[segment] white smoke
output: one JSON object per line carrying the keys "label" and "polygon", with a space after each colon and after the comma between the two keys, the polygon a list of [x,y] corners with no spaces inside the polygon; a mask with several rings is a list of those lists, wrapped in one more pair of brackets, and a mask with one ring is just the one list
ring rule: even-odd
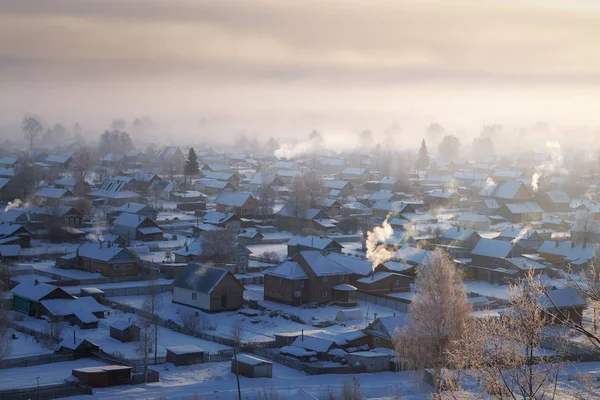
{"label": "white smoke", "polygon": [[392,258],[393,253],[387,250],[385,243],[393,234],[393,229],[388,222],[387,216],[381,227],[376,227],[367,233],[366,248],[367,248],[366,257],[370,262],[371,260],[373,272],[379,264],[384,263]]}
{"label": "white smoke", "polygon": [[275,150],[274,155],[279,159],[291,159],[297,157],[306,153],[313,149],[313,141],[309,140],[309,141],[302,142],[295,144],[283,144],[279,149]]}
{"label": "white smoke", "polygon": [[531,184],[531,186],[534,192],[537,192],[539,188],[538,184],[541,176],[538,172],[537,172],[532,175]]}
{"label": "white smoke", "polygon": [[566,174],[566,171],[563,167],[564,156],[559,142],[549,141],[545,143],[551,159],[535,167],[536,171],[532,176],[531,187],[536,193],[539,189],[539,181],[541,177],[553,174]]}
{"label": "white smoke", "polygon": [[12,203],[10,200],[4,210],[4,212],[8,212],[9,210],[18,208],[24,203],[19,199],[15,199]]}
{"label": "white smoke", "polygon": [[496,183],[491,177],[487,177],[486,180],[486,184],[485,188],[487,196],[488,195],[490,195],[492,191],[496,184]]}

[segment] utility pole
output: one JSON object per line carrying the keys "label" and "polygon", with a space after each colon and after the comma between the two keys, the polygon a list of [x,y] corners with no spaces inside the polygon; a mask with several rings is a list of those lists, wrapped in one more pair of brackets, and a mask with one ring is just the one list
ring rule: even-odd
{"label": "utility pole", "polygon": [[239,367],[237,359],[236,344],[235,346],[235,342],[233,346],[234,360],[236,368],[235,370],[236,374],[237,387],[238,393],[238,400],[242,400],[241,393],[240,383],[239,376]]}

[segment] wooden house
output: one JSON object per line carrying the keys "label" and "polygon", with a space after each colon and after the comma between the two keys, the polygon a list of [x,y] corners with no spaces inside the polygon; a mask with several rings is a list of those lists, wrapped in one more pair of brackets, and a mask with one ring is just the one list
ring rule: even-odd
{"label": "wooden house", "polygon": [[139,260],[136,255],[127,249],[118,246],[111,243],[96,243],[88,242],[83,244],[74,252],[58,258],[56,262],[58,267],[68,269],[72,268],[85,270],[91,272],[98,272],[105,276],[114,276],[137,275],[139,271]]}
{"label": "wooden house", "polygon": [[129,342],[135,342],[139,341],[140,337],[140,328],[134,322],[123,320],[119,320],[110,325],[110,337],[114,338],[124,343]]}
{"label": "wooden house", "polygon": [[221,192],[218,196],[215,201],[217,211],[227,213],[233,213],[241,217],[251,218],[254,216],[257,205],[256,199],[252,193],[244,192]]}
{"label": "wooden house", "polygon": [[182,271],[173,283],[173,302],[179,304],[211,312],[231,310],[236,310],[242,307],[243,303],[243,294],[244,288],[231,272],[224,269],[195,263],[189,263]]}
{"label": "wooden house", "polygon": [[272,362],[266,360],[254,355],[242,353],[243,354],[237,354],[236,358],[232,358],[231,368],[231,372],[250,378],[272,378]]}
{"label": "wooden house", "polygon": [[196,346],[192,345],[182,345],[178,346],[172,346],[166,348],[167,352],[166,358],[167,362],[173,363],[176,366],[184,366],[202,363],[204,363],[206,351]]}

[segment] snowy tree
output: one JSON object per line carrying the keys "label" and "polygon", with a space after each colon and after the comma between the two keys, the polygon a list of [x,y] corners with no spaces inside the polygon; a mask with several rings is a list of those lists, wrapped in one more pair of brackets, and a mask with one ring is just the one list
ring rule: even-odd
{"label": "snowy tree", "polygon": [[135,342],[135,346],[134,349],[137,354],[142,357],[144,373],[144,381],[148,380],[147,379],[149,360],[149,354],[151,354],[153,349],[155,333],[155,328],[149,320],[143,317],[139,317],[138,325],[140,326],[140,336],[139,341]]}
{"label": "snowy tree", "polygon": [[462,331],[462,336],[455,341],[448,354],[449,360],[458,370],[475,379],[482,393],[499,399],[510,398],[535,399],[560,398],[556,390],[559,373],[564,365],[556,355],[548,356],[537,353],[543,341],[551,338],[557,345],[555,352],[560,353],[564,339],[558,335],[553,336],[547,329],[548,321],[545,310],[541,302],[545,295],[545,290],[540,280],[530,272],[524,280],[510,288],[509,306],[505,309],[502,316],[474,319],[467,328]]}
{"label": "snowy tree", "polygon": [[199,173],[199,167],[196,153],[193,147],[189,151],[185,164],[184,169],[184,173],[185,177],[184,178],[187,186],[188,176],[191,184],[191,177]]}
{"label": "snowy tree", "polygon": [[418,156],[416,165],[418,170],[423,170],[427,168],[429,164],[429,158],[428,149],[426,144],[425,139],[423,139],[421,145]]}
{"label": "snowy tree", "polygon": [[442,388],[442,369],[448,366],[447,352],[451,349],[454,341],[459,338],[467,325],[470,316],[471,308],[467,300],[466,292],[461,273],[455,267],[452,261],[446,253],[438,249],[430,257],[427,261],[418,268],[415,282],[416,292],[408,312],[406,327],[396,333],[396,351],[402,357],[406,357],[411,365],[420,372],[429,367],[433,369],[434,393],[439,394]]}
{"label": "snowy tree", "polygon": [[450,160],[457,159],[459,154],[460,148],[460,140],[454,135],[445,135],[442,139],[438,146],[438,152],[445,158]]}

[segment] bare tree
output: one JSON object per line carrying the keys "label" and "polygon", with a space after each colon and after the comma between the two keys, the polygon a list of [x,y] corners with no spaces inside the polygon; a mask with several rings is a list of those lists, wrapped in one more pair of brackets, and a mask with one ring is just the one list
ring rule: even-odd
{"label": "bare tree", "polygon": [[231,327],[230,334],[235,346],[240,346],[242,339],[244,331],[244,327],[243,322],[242,320],[237,320]]}
{"label": "bare tree", "polygon": [[29,143],[29,149],[33,151],[34,144],[43,129],[43,125],[41,121],[38,117],[31,115],[25,115],[21,123],[21,128],[23,132],[25,140]]}
{"label": "bare tree", "polygon": [[261,253],[259,257],[261,261],[266,262],[264,263],[276,264],[280,262],[280,258],[278,254],[275,252],[264,251],[266,252]]}
{"label": "bare tree", "polygon": [[536,353],[544,340],[551,339],[557,344],[556,350],[560,353],[564,339],[558,335],[551,335],[547,329],[548,320],[541,302],[545,295],[545,291],[541,282],[530,272],[525,280],[510,288],[510,304],[504,311],[503,315],[473,320],[449,351],[449,359],[456,368],[475,379],[481,391],[500,400],[505,398],[542,399],[557,398],[557,386],[559,374],[564,364],[557,355],[547,356]]}
{"label": "bare tree", "polygon": [[584,245],[587,245],[591,243],[595,235],[596,237],[600,236],[600,222],[594,219],[591,213],[586,211],[578,211],[576,214],[576,220],[574,225],[571,231],[572,238],[576,243],[580,243]]}
{"label": "bare tree", "polygon": [[273,213],[273,209],[275,201],[275,195],[273,189],[269,186],[273,180],[275,176],[272,170],[267,169],[261,169],[260,174],[261,183],[258,191],[257,204],[257,214],[263,218],[263,220]]}
{"label": "bare tree", "polygon": [[200,319],[198,315],[193,310],[185,309],[180,312],[180,319],[184,328],[191,331],[193,334],[197,331],[200,325]]}
{"label": "bare tree", "polygon": [[153,340],[154,346],[154,355],[155,363],[157,363],[158,332],[159,318],[158,314],[163,304],[162,298],[160,295],[160,289],[157,280],[153,280],[148,283],[149,294],[144,300],[143,306],[143,310],[150,315],[149,321],[153,326],[153,330],[154,336]]}
{"label": "bare tree", "polygon": [[303,216],[310,207],[310,201],[307,188],[304,179],[300,176],[295,176],[291,183],[289,201],[295,216],[299,217]]}
{"label": "bare tree", "polygon": [[218,265],[224,265],[227,261],[228,256],[234,251],[234,238],[231,233],[225,230],[216,230],[214,231],[207,231],[203,233],[201,238],[202,242],[203,254],[207,257],[212,258],[213,262]]}
{"label": "bare tree", "polygon": [[84,181],[87,177],[89,173],[92,168],[96,164],[97,158],[95,153],[91,147],[84,146],[75,154],[73,158],[73,162],[72,166],[74,175],[79,181]]}
{"label": "bare tree", "polygon": [[43,332],[41,343],[46,349],[50,350],[54,350],[56,346],[62,339],[62,333],[66,325],[64,321],[55,320],[48,323],[46,327]]}
{"label": "bare tree", "polygon": [[139,341],[135,342],[135,353],[142,357],[143,362],[144,374],[144,382],[147,381],[148,368],[149,360],[149,354],[151,354],[154,343],[154,336],[155,338],[154,327],[149,319],[140,317],[138,324],[140,327],[140,337]]}
{"label": "bare tree", "polygon": [[446,253],[438,249],[430,257],[425,263],[419,266],[416,278],[416,293],[413,299],[409,310],[406,327],[396,333],[396,351],[402,356],[407,358],[412,367],[422,372],[427,368],[432,368],[434,373],[433,380],[435,394],[440,394],[442,387],[441,371],[448,365],[447,352],[451,349],[454,340],[458,339],[467,325],[471,310],[467,300],[466,292],[461,273],[456,268]]}

